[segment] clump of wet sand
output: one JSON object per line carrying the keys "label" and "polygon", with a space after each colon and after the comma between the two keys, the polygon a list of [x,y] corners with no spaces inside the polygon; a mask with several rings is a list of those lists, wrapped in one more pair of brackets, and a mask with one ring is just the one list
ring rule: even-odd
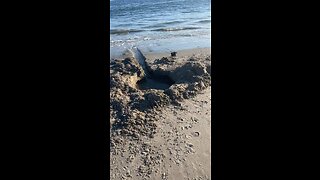
{"label": "clump of wet sand", "polygon": [[[147,89],[143,90],[138,88],[138,83],[146,77],[146,73],[138,62],[134,57],[129,57],[122,60],[116,60],[111,65],[112,70],[110,80],[110,89],[111,87],[110,100],[111,118],[113,121],[111,124],[113,128],[119,128],[126,129],[131,122],[141,119],[141,116],[146,116],[146,112],[150,113],[154,109],[158,109],[171,103],[179,103],[179,101],[193,97],[202,90],[211,85],[211,74],[207,71],[208,67],[200,61],[197,61],[192,58],[186,60],[178,61],[164,57],[160,59],[155,59],[153,63],[148,63],[147,68],[150,74],[155,77],[164,79],[167,78],[174,82],[169,88],[164,90],[152,89]],[[210,59],[206,59],[206,61],[211,61],[211,56]]]}
{"label": "clump of wet sand", "polygon": [[[146,68],[145,70],[133,56],[122,59],[115,60],[111,63],[110,72],[110,124],[111,126],[110,143],[112,157],[120,156],[126,157],[126,161],[122,166],[127,168],[120,170],[115,168],[113,173],[114,179],[121,177],[122,179],[132,177],[132,172],[128,174],[128,170],[134,170],[143,179],[151,178],[151,174],[157,172],[153,170],[158,163],[159,165],[166,154],[156,153],[153,147],[145,143],[145,141],[155,136],[162,112],[168,106],[174,106],[181,107],[182,100],[192,98],[211,85],[211,55],[203,57],[190,56],[185,58],[165,57],[157,59],[146,59]],[[151,82],[147,79],[152,79],[152,83],[163,82],[171,82],[166,89],[142,88],[140,84],[144,82]],[[138,168],[133,169],[124,165],[134,161],[138,164],[142,164]]]}

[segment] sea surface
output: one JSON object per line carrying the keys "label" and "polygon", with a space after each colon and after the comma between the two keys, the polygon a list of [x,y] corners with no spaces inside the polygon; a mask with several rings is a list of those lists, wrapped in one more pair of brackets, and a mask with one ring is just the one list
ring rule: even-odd
{"label": "sea surface", "polygon": [[171,52],[185,49],[211,47],[211,0],[110,0],[110,48],[111,58],[117,57],[127,49],[133,47],[138,47],[143,52]]}

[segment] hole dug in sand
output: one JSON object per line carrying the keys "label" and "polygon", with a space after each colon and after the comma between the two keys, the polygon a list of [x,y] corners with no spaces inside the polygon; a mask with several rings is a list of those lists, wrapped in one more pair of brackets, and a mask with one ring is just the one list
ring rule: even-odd
{"label": "hole dug in sand", "polygon": [[[193,97],[202,90],[211,85],[211,77],[207,70],[207,65],[200,60],[195,62],[193,61],[186,60],[181,63],[170,62],[166,63],[160,63],[156,60],[147,64],[147,67],[144,69],[135,58],[127,58],[123,60],[117,60],[111,64],[110,89],[110,123],[113,130],[117,133],[119,129],[122,135],[138,138],[142,136],[153,134],[156,128],[153,115],[157,112],[154,110],[160,110],[164,107],[170,104],[179,104],[179,101]],[[162,61],[167,60],[164,57]],[[139,116],[134,115],[139,113]]]}
{"label": "hole dug in sand", "polygon": [[175,83],[170,77],[166,76],[162,76],[156,77],[157,76],[153,76],[150,78],[145,78],[137,82],[137,88],[141,90],[154,89],[160,90],[164,90],[170,88],[170,86],[174,84]]}

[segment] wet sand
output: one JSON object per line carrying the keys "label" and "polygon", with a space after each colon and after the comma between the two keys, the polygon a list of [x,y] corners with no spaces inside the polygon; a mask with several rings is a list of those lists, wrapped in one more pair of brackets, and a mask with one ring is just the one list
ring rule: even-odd
{"label": "wet sand", "polygon": [[[182,58],[194,56],[205,55],[211,54],[211,48],[195,48],[193,49],[187,49],[179,51],[177,51],[176,57],[178,58]],[[147,59],[155,59],[159,58],[166,57],[170,56],[170,52],[152,53],[148,52],[144,53],[144,54]]]}
{"label": "wet sand", "polygon": [[[207,71],[209,66],[211,67],[211,55],[210,48],[198,49],[178,51],[176,58],[170,59],[170,54],[165,53],[151,54],[145,54],[147,64],[151,72],[162,73],[174,79],[174,83],[170,88],[163,86],[157,90],[145,88],[146,89],[140,89],[134,84],[142,80],[143,69],[138,64],[133,61],[126,61],[131,67],[136,67],[127,72],[121,69],[128,65],[117,64],[113,67],[120,67],[120,69],[112,68],[115,73],[114,78],[111,82],[125,81],[128,86],[113,85],[111,98],[116,99],[109,104],[112,111],[110,121],[112,127],[110,137],[111,141],[110,166],[110,179],[132,179],[136,180],[149,179],[196,180],[211,179],[211,85],[206,78],[212,74]],[[186,77],[185,70],[189,73],[198,72],[189,78],[182,79]],[[117,72],[122,75],[117,77]]]}

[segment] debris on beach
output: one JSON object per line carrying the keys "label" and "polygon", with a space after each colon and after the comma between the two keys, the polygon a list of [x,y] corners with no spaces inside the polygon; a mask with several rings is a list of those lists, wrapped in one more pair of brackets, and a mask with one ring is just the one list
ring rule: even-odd
{"label": "debris on beach", "polygon": [[171,56],[174,57],[176,56],[177,52],[171,52]]}

